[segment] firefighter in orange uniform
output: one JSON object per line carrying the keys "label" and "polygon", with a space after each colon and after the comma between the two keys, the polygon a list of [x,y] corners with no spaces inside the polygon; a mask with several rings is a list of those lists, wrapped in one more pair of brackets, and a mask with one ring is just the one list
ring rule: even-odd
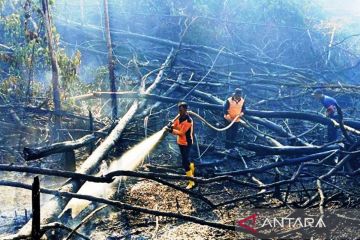
{"label": "firefighter in orange uniform", "polygon": [[[177,143],[179,147],[181,153],[182,159],[182,165],[186,172],[186,176],[194,177],[195,169],[194,162],[189,160],[190,151],[192,146],[194,137],[193,136],[193,120],[189,115],[187,111],[188,106],[186,102],[179,102],[178,105],[179,112],[179,116],[172,125],[168,126],[168,131],[173,134],[177,136]],[[189,181],[189,182],[186,188],[189,189],[193,188],[195,185],[195,181]]]}
{"label": "firefighter in orange uniform", "polygon": [[[226,121],[226,124],[228,124],[234,120],[238,115],[243,116],[245,111],[245,101],[243,97],[242,96],[242,89],[238,88],[236,88],[234,93],[233,96],[229,97],[226,101],[224,105],[224,117]],[[238,118],[234,124],[227,130],[226,131],[226,137],[225,148],[228,150],[234,148],[234,142],[237,136],[237,134],[239,127],[240,118]]]}

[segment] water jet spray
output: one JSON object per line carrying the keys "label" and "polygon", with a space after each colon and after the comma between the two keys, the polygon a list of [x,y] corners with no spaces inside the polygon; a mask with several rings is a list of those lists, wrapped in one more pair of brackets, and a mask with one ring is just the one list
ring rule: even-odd
{"label": "water jet spray", "polygon": [[[119,159],[115,160],[110,164],[109,168],[105,171],[101,171],[96,174],[98,176],[114,171],[119,170],[135,170],[143,161],[156,147],[161,141],[167,132],[167,125],[160,130],[136,145],[122,155]],[[120,177],[116,177],[112,183],[101,183],[87,182],[82,186],[78,192],[80,194],[84,194],[98,197],[107,198],[111,198],[115,195],[117,188],[121,182],[128,177],[122,176]],[[60,215],[60,218],[65,212],[69,212],[71,209],[71,215],[73,219],[88,206],[92,202],[85,200],[77,199],[73,198],[75,199],[71,199]],[[179,116],[178,114],[171,122],[171,123],[175,121]]]}

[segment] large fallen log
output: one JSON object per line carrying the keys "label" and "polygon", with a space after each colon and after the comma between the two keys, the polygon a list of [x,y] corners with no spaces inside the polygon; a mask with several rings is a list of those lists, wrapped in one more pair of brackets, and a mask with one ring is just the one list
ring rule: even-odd
{"label": "large fallen log", "polygon": [[68,141],[57,143],[47,146],[43,147],[31,148],[25,147],[23,151],[25,161],[33,160],[41,158],[57,153],[59,153],[80,148],[96,141],[98,138],[95,134],[91,134],[83,137],[79,139],[72,141]]}
{"label": "large fallen log", "polygon": [[[77,172],[85,174],[92,174],[99,166],[102,160],[107,154],[115,145],[115,144],[120,137],[127,124],[132,118],[135,114],[139,107],[140,104],[136,99],[126,114],[120,119],[118,123],[108,136],[93,152],[85,161]],[[42,216],[41,223],[44,224],[51,222],[62,210],[70,199],[67,199],[59,197],[55,197],[48,201],[48,203],[43,207],[42,212]],[[148,94],[155,88],[160,81],[163,75],[165,70],[171,63],[173,59],[173,49],[169,54],[168,58],[166,59],[161,68],[156,79],[154,81],[148,88],[144,93]],[[79,180],[71,180],[65,185],[60,188],[60,191],[73,192],[78,191],[82,184]],[[31,220],[17,233],[23,235],[28,235],[31,230]]]}
{"label": "large fallen log", "polygon": [[69,151],[80,148],[95,142],[97,139],[102,138],[107,135],[107,131],[109,131],[113,126],[109,125],[111,126],[106,126],[98,131],[95,132],[90,134],[86,135],[79,139],[71,141],[66,141],[52,144],[48,146],[39,147],[35,148],[24,147],[23,152],[25,161],[33,160],[45,157],[56,153],[60,153]]}

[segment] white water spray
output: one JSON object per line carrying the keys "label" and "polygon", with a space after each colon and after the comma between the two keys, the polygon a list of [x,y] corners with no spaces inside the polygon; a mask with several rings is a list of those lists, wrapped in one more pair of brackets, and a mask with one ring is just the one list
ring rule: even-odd
{"label": "white water spray", "polygon": [[[149,137],[144,140],[133,147],[128,151],[122,155],[119,159],[113,161],[106,172],[100,171],[97,176],[110,172],[118,170],[135,170],[143,161],[146,157],[157,145],[161,140],[164,135],[166,128],[164,128]],[[106,183],[101,183],[87,182],[82,186],[78,192],[80,194],[84,194],[93,196],[97,197],[108,198],[112,197],[116,191],[116,189],[121,182],[127,178],[124,176],[121,177],[116,177],[114,181],[110,184]],[[72,218],[74,218],[90,204],[90,201],[72,198],[69,202],[65,208],[62,214],[69,209],[71,209]]]}

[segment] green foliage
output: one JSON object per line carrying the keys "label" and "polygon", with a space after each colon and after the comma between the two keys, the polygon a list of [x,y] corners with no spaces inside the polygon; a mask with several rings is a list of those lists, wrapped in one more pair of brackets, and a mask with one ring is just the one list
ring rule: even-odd
{"label": "green foliage", "polygon": [[18,39],[22,37],[22,30],[21,25],[20,16],[18,13],[14,13],[1,19],[1,24],[4,30],[4,38],[3,40],[8,44],[16,44]]}
{"label": "green foliage", "polygon": [[20,78],[16,76],[11,76],[8,78],[3,80],[0,84],[0,91],[1,95],[4,95],[9,97],[10,98],[17,98],[23,94],[23,90],[22,88],[23,84],[21,84],[21,78]]}
{"label": "green foliage", "polygon": [[93,90],[94,91],[108,91],[109,88],[110,90],[109,79],[109,74],[108,67],[106,66],[99,66],[95,71],[95,78],[93,82],[89,85]]}
{"label": "green foliage", "polygon": [[[39,10],[39,2],[32,2],[31,7],[27,10],[31,12],[24,13],[26,10],[22,3],[17,4],[16,12],[10,13],[6,16],[0,17],[0,29],[4,29],[0,33],[3,43],[12,48],[12,61],[8,66],[6,71],[11,77],[6,79],[0,80],[0,94],[6,98],[14,100],[15,95],[17,99],[24,99],[28,85],[30,69],[34,68],[35,77],[39,76],[44,79],[49,79],[44,76],[44,72],[48,72],[51,65],[48,46],[46,41],[45,34],[42,24],[42,16]],[[72,57],[67,56],[64,49],[58,47],[60,40],[60,34],[57,33],[55,26],[52,26],[52,30],[60,73],[61,94],[62,98],[82,92],[83,85],[78,77],[77,73],[81,60],[81,54],[78,50]],[[41,31],[35,33],[40,36],[31,40],[27,35],[27,30],[24,22],[28,17],[24,16],[31,16],[33,21],[38,21],[37,24]],[[52,98],[51,89],[45,91],[43,86],[36,79],[32,79],[33,81],[31,91],[35,97],[38,94]],[[10,3],[3,0],[0,0],[0,7]],[[50,6],[54,4],[54,1],[49,1]]]}
{"label": "green foliage", "polygon": [[64,50],[65,49],[60,49],[57,54],[58,65],[59,65],[61,77],[61,87],[64,92],[64,95],[67,96],[77,94],[76,89],[81,89],[81,83],[79,78],[77,74],[77,69],[78,69],[81,62],[81,55],[80,51],[76,51],[71,58],[67,56]]}

